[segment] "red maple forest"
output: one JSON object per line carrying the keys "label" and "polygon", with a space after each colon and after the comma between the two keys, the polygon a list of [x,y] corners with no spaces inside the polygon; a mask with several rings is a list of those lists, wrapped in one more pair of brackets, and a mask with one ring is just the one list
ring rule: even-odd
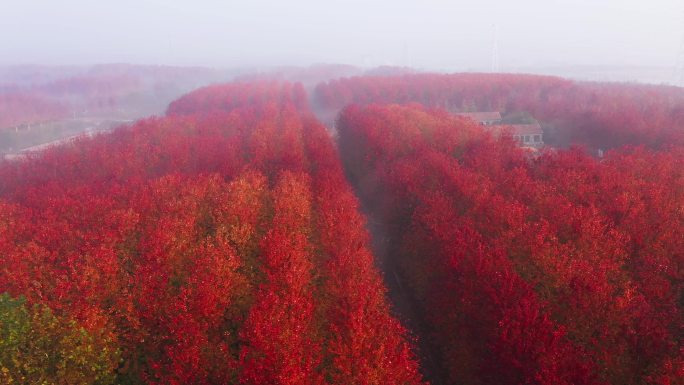
{"label": "red maple forest", "polygon": [[[308,92],[299,84],[259,80],[204,87],[171,103],[165,116],[144,119],[128,126],[0,164],[0,383],[91,384],[468,384],[680,384],[684,374],[684,90],[672,87],[579,83],[552,77],[480,74],[430,75],[343,78],[323,83]],[[531,155],[511,138],[452,112],[491,111],[524,112],[541,121],[549,147]],[[390,303],[385,281],[399,279],[422,327],[409,331],[401,323],[408,316]],[[366,217],[382,228],[388,244],[382,264],[374,255]],[[338,118],[330,130],[318,121],[313,111],[334,111]],[[611,150],[596,158],[587,149]]]}

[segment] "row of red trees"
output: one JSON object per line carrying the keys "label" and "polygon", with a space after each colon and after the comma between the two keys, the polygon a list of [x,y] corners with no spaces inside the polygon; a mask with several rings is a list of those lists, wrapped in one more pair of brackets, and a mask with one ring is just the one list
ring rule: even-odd
{"label": "row of red trees", "polygon": [[[328,132],[310,113],[302,86],[265,81],[205,87],[170,104],[166,117],[148,119],[105,135],[83,139],[0,167],[0,294],[0,355],[0,377],[4,382],[196,384],[417,384],[422,382],[407,333],[390,313],[381,277],[375,268],[364,223]],[[348,105],[338,119],[339,147],[347,172],[372,215],[390,235],[389,274],[402,277],[424,316],[426,346],[436,349],[448,384],[674,384],[684,378],[682,294],[684,290],[684,160],[682,91],[676,88],[575,83],[547,76],[458,74],[340,79],[317,87],[317,105],[330,111]],[[494,138],[473,122],[447,114],[456,111],[528,112],[543,122],[547,140],[562,144],[577,142],[604,148],[639,142],[645,148],[623,148],[598,161],[576,150],[543,153],[532,160],[508,138]],[[374,102],[412,104],[381,106]]]}
{"label": "row of red trees", "polygon": [[419,103],[426,106],[461,112],[476,111],[499,111],[505,113],[528,112],[539,120],[545,130],[545,142],[557,146],[581,143],[596,148],[613,148],[625,145],[645,145],[656,148],[675,143],[684,145],[684,89],[675,87],[647,85],[592,83],[575,82],[554,77],[512,74],[482,74],[462,73],[445,75],[439,74],[417,74],[389,77],[357,77],[334,80],[321,84],[316,88],[314,98],[317,108],[338,110],[349,104],[390,103],[400,104]]}
{"label": "row of red trees", "polygon": [[640,148],[611,153],[602,163],[575,150],[545,154],[532,161],[508,139],[495,139],[474,123],[416,106],[348,106],[338,119],[341,154],[354,183],[373,216],[389,228],[397,272],[408,282],[429,326],[428,337],[439,351],[449,383],[482,384],[674,384],[684,378],[684,354],[681,343],[683,331],[681,294],[684,287],[684,215],[684,151],[680,148],[657,152]]}
{"label": "row of red trees", "polygon": [[15,128],[23,124],[30,124],[62,118],[68,116],[69,110],[65,105],[45,97],[27,92],[16,91],[8,93],[0,93],[0,129]]}
{"label": "row of red trees", "polygon": [[[167,117],[145,120],[113,132],[45,151],[29,160],[0,164],[0,292],[26,297],[27,306],[43,306],[69,325],[78,324],[94,350],[106,355],[83,364],[98,372],[87,378],[61,377],[66,371],[52,371],[47,383],[249,384],[420,384],[421,380],[406,331],[390,314],[381,277],[374,266],[364,222],[327,132],[301,103],[301,87],[287,84],[261,83],[249,86],[238,84],[203,89],[174,103]],[[74,356],[67,347],[48,352],[56,367],[73,365],[57,358]],[[24,372],[40,373],[27,362],[25,371],[0,370],[15,382],[27,381]],[[19,323],[3,322],[25,311],[16,307],[0,309],[0,323],[11,326]],[[1,369],[18,360],[0,354]],[[248,94],[250,103],[236,102]]]}
{"label": "row of red trees", "polygon": [[160,113],[169,102],[187,91],[223,78],[228,75],[206,68],[154,66],[143,66],[119,64],[113,64],[85,68],[17,67],[0,77],[0,129],[54,120],[62,120],[76,115],[115,117],[122,115],[129,117]]}
{"label": "row of red trees", "polygon": [[167,110],[167,115],[173,116],[188,115],[199,113],[206,114],[229,111],[240,108],[259,108],[268,102],[276,102],[290,105],[301,110],[308,110],[308,98],[301,83],[281,83],[277,81],[263,80],[265,81],[243,82],[233,83],[229,85],[213,85],[205,87],[185,95],[170,104]]}

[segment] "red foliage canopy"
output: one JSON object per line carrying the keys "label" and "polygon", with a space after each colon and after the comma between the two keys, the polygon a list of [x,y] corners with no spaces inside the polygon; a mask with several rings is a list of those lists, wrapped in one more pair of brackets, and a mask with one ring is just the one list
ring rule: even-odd
{"label": "red foliage canopy", "polygon": [[390,314],[379,273],[373,265],[363,222],[327,131],[290,96],[298,94],[300,86],[256,84],[210,88],[214,101],[247,89],[252,98],[249,106],[216,103],[189,113],[145,120],[106,134],[48,150],[29,159],[0,165],[0,230],[0,265],[0,290],[46,304],[59,313],[68,314],[90,329],[104,331],[117,341],[124,361],[116,373],[120,381],[144,381],[151,384],[272,383],[314,383],[419,384],[420,374],[404,330]]}
{"label": "red foliage canopy", "polygon": [[[474,383],[637,383],[673,380],[682,366],[679,336],[682,331],[681,310],[676,301],[682,289],[680,242],[684,237],[684,222],[675,207],[684,203],[681,182],[683,154],[680,150],[655,153],[644,150],[612,154],[601,163],[576,151],[546,154],[532,161],[509,140],[492,138],[479,126],[441,112],[430,112],[418,107],[381,106],[349,107],[344,110],[338,123],[342,156],[362,196],[390,229],[401,272],[412,285],[442,355],[442,365],[450,372],[450,381]],[[659,171],[649,180],[672,181],[655,186],[642,181],[651,168]],[[665,221],[667,230],[657,222]]]}

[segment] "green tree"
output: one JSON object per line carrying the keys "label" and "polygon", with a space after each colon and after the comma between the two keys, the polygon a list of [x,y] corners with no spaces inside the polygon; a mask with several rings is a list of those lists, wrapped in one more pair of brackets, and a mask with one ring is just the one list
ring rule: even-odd
{"label": "green tree", "polygon": [[113,383],[119,354],[111,338],[101,334],[89,332],[78,325],[75,321],[55,316],[47,306],[36,304],[28,307],[23,297],[13,298],[5,292],[0,297],[0,384],[39,384],[43,385],[90,384],[104,385]]}

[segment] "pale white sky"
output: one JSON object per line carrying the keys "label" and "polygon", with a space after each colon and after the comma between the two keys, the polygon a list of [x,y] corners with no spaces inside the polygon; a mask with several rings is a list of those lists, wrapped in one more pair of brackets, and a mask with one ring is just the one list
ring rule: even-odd
{"label": "pale white sky", "polygon": [[260,0],[0,0],[0,64],[90,64],[112,62],[216,66],[337,63],[364,65],[408,65],[428,69],[490,69],[495,25],[499,26],[499,55],[502,69],[527,66],[606,65],[674,66],[684,31],[684,0],[488,0],[466,1],[429,0],[294,0],[288,1]]}

